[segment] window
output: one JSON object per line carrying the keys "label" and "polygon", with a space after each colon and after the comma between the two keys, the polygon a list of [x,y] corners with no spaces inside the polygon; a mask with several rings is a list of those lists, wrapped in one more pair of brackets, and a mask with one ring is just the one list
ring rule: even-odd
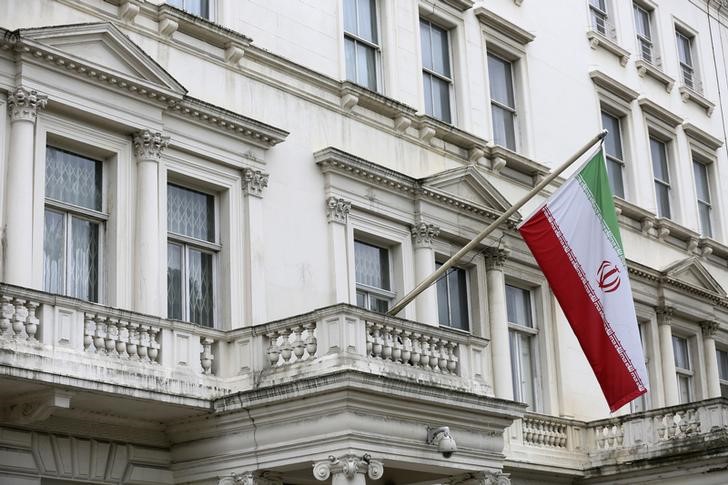
{"label": "window", "polygon": [[376,92],[378,81],[377,69],[379,50],[376,9],[376,0],[344,0],[344,18],[346,71],[347,79]]}
{"label": "window", "polygon": [[653,39],[652,26],[652,11],[648,10],[637,4],[634,4],[634,9],[635,23],[638,47],[641,58],[645,61],[651,64],[656,64]]}
{"label": "window", "polygon": [[[639,323],[638,326],[640,341],[645,361],[645,368],[648,368],[648,352],[646,336],[649,327],[649,323]],[[646,393],[630,402],[630,412],[641,412],[647,410],[649,406],[649,393]]]}
{"label": "window", "polygon": [[623,179],[624,159],[621,124],[621,119],[607,112],[601,111],[602,128],[609,130],[604,144],[606,156],[606,162],[609,181],[613,193],[621,198],[625,198],[624,183]]}
{"label": "window", "polygon": [[685,338],[673,335],[672,338],[674,358],[680,403],[689,403],[693,398],[692,380],[693,374],[691,363],[691,359],[688,340]]}
{"label": "window", "polygon": [[688,88],[698,90],[694,62],[693,47],[694,41],[694,37],[687,34],[679,30],[676,30],[676,36],[679,60],[683,84]]}
{"label": "window", "polygon": [[389,253],[388,249],[355,240],[355,273],[357,306],[381,313],[386,313],[395,295],[391,290],[390,275]]}
{"label": "window", "polygon": [[[467,271],[460,268],[450,268],[445,275],[440,278],[437,282],[438,319],[440,324],[463,330],[469,330],[469,324],[467,286]],[[442,263],[437,263],[436,268],[442,267]]]}
{"label": "window", "polygon": [[168,183],[167,190],[167,218],[168,234],[167,257],[168,264],[167,283],[167,295],[168,317],[212,327],[214,323],[214,302],[215,260],[220,247],[216,242],[215,213],[215,200],[214,196]]}
{"label": "window", "polygon": [[452,82],[448,33],[447,31],[427,20],[420,19],[420,26],[421,40],[425,105],[425,110],[428,115],[448,123],[452,121],[450,94]]}
{"label": "window", "polygon": [[705,164],[694,160],[693,165],[696,189],[696,195],[697,199],[700,229],[701,234],[706,237],[712,237],[711,208],[711,200],[709,186],[709,167]]}
{"label": "window", "polygon": [[491,53],[488,53],[488,65],[494,142],[511,150],[516,150],[515,118],[516,112],[513,85],[513,76],[512,63]]}
{"label": "window", "polygon": [[209,0],[166,0],[166,3],[180,9],[184,10],[189,13],[208,19],[210,19],[210,9]]}
{"label": "window", "polygon": [[608,19],[608,0],[589,0],[589,7],[592,29],[602,35],[611,39],[614,39],[615,35],[614,29]]}
{"label": "window", "polygon": [[670,201],[670,183],[668,167],[667,148],[665,143],[650,136],[650,146],[653,172],[657,203],[657,215],[660,217],[671,218]]}
{"label": "window", "polygon": [[91,159],[53,147],[46,146],[45,191],[43,287],[45,291],[95,302],[99,302],[99,283],[101,244],[106,216],[102,211],[102,162]]}
{"label": "window", "polygon": [[536,402],[534,379],[534,354],[535,338],[537,331],[534,327],[531,299],[531,291],[510,285],[506,285],[506,295],[507,313],[509,325],[509,335],[513,389],[514,397],[516,401],[527,403],[531,411],[535,410]]}
{"label": "window", "polygon": [[718,363],[719,374],[721,393],[722,397],[728,398],[728,351],[724,350],[717,349],[716,351]]}

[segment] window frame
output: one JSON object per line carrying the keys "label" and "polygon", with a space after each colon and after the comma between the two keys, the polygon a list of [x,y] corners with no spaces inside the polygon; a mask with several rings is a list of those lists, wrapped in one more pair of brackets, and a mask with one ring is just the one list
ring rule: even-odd
{"label": "window frame", "polygon": [[[535,293],[538,289],[529,286],[520,282],[515,282],[507,277],[505,284],[505,294],[507,294],[508,286],[528,292],[529,307],[532,326],[528,327],[515,322],[507,321],[509,340],[509,352],[510,350],[512,333],[516,333],[521,337],[525,335],[528,339],[531,364],[531,368],[530,372],[532,379],[532,386],[531,391],[533,395],[533,404],[527,402],[522,400],[519,402],[526,402],[529,406],[529,411],[534,412],[539,412],[542,408],[541,382],[539,368],[540,370],[540,354],[538,338],[541,329],[537,326],[538,321],[535,304]],[[516,363],[511,352],[511,362],[512,382],[515,383],[516,375],[514,372],[514,366],[522,367],[520,352]],[[517,390],[513,385],[513,390],[514,400],[519,400],[523,392],[521,388]],[[523,383],[522,373],[519,373],[519,381]],[[508,312],[507,298],[506,300],[506,312]]]}
{"label": "window frame", "polygon": [[[695,377],[696,377],[693,352],[692,346],[691,337],[673,331],[672,334],[673,356],[673,360],[675,367],[678,394],[678,398],[681,404],[685,404],[696,400]],[[678,367],[677,354],[675,351],[675,343],[677,339],[685,341],[686,356],[688,368]],[[680,380],[682,378],[686,379],[688,384],[688,400],[684,402],[682,400]]]}
{"label": "window frame", "polygon": [[[435,293],[438,313],[438,324],[449,329],[471,333],[472,329],[472,315],[473,313],[471,301],[472,292],[470,279],[472,270],[458,266],[453,266],[436,282],[436,286],[441,280],[445,281],[448,296],[447,300],[448,310],[448,317],[449,323],[443,323],[440,321],[439,314],[441,302],[436,289]],[[459,327],[452,324],[452,311],[451,313],[452,302],[450,297],[449,276],[452,270],[461,271],[464,277],[465,289],[465,307],[466,315],[464,328]],[[435,269],[443,264],[441,261],[443,258],[436,257]]]}
{"label": "window frame", "polygon": [[[364,38],[357,34],[346,30],[345,22],[343,22],[344,54],[345,72],[345,79],[357,85],[375,92],[383,92],[382,43],[382,30],[379,0],[351,0],[355,2],[364,1],[370,1],[374,9],[374,24],[376,28],[376,43]],[[375,84],[374,88],[362,84],[357,80],[350,79],[348,76],[348,65],[346,55],[346,42],[347,38],[351,39],[354,43],[355,47],[355,58],[357,58],[356,49],[357,44],[361,44],[368,48],[372,49],[374,53],[374,78]],[[342,4],[342,12],[345,11],[347,2],[345,0]],[[355,71],[358,65],[355,61]]]}
{"label": "window frame", "polygon": [[[627,201],[627,184],[624,176],[627,169],[627,156],[625,131],[623,126],[627,121],[627,115],[619,111],[613,109],[601,101],[600,106],[600,126],[605,130],[603,119],[605,114],[615,119],[618,122],[620,147],[622,154],[622,160],[616,156],[609,153],[606,147],[606,139],[604,148],[605,160],[607,163],[607,169],[609,174],[609,162],[614,163],[619,167],[619,171],[622,194],[617,194],[613,186],[611,188],[614,195]],[[611,186],[611,177],[609,180]]]}
{"label": "window frame", "polygon": [[[452,28],[441,22],[437,19],[433,19],[427,16],[419,15],[418,20],[418,28],[420,36],[420,62],[422,74],[423,98],[425,101],[424,110],[427,115],[444,123],[455,125],[456,121],[456,109],[454,92],[455,90],[455,73]],[[448,59],[447,60],[448,66],[450,73],[450,78],[446,75],[425,67],[422,50],[422,23],[428,23],[431,30],[432,26],[441,30],[446,34]],[[448,88],[448,104],[449,110],[447,119],[442,119],[437,117],[432,113],[427,113],[427,104],[426,99],[429,93],[431,106],[432,105],[434,109],[434,103],[433,90],[427,93],[425,89],[425,76],[433,76],[447,84]],[[432,42],[429,49],[432,53]]]}
{"label": "window frame", "polygon": [[191,15],[210,21],[214,21],[215,17],[215,4],[216,0],[198,0],[201,2],[206,2],[207,6],[207,16],[201,15],[196,14],[186,8],[186,3],[192,0],[179,0],[182,4],[182,6],[178,6],[173,3],[176,0],[164,0],[164,4],[165,3],[173,7],[181,10]]}
{"label": "window frame", "polygon": [[490,69],[488,67],[488,94],[490,102],[492,137],[495,144],[495,127],[493,109],[494,104],[498,108],[512,113],[513,127],[513,148],[506,145],[500,145],[514,152],[520,149],[520,134],[518,113],[519,109],[517,92],[516,87],[519,81],[518,77],[518,70],[516,64],[521,60],[504,54],[501,50],[491,48],[486,50],[486,66],[490,65],[488,60],[491,56],[507,64],[510,71],[511,79],[510,89],[513,100],[513,107],[508,106],[493,98],[492,94],[492,82]]}
{"label": "window frame", "polygon": [[[654,198],[657,216],[666,219],[675,220],[674,201],[674,197],[673,192],[674,184],[672,180],[671,171],[672,160],[671,153],[673,139],[669,139],[658,133],[649,131],[648,136],[648,144],[651,162],[650,167],[653,178],[653,187],[655,194]],[[654,169],[654,160],[652,156],[652,150],[651,145],[652,139],[663,145],[665,157],[665,164],[667,175],[667,180],[658,179]],[[668,214],[666,215],[660,210],[659,194],[657,190],[657,183],[667,188],[668,200]]]}
{"label": "window frame", "polygon": [[717,361],[718,371],[718,376],[721,393],[722,397],[728,398],[728,369],[725,375],[722,375],[721,368],[721,364],[720,353],[726,354],[726,358],[728,361],[728,348],[720,345],[716,345],[716,353],[715,357]]}
{"label": "window frame", "polygon": [[358,295],[361,293],[364,297],[364,308],[371,311],[380,313],[378,310],[372,307],[372,297],[387,301],[387,311],[395,301],[397,294],[392,288],[394,282],[392,254],[390,246],[384,244],[362,234],[354,235],[353,246],[354,255],[356,254],[356,243],[362,244],[382,250],[385,250],[387,255],[387,273],[389,284],[389,289],[375,287],[367,284],[356,281],[356,256],[354,256],[354,274],[355,291],[356,297],[354,302],[358,307]]}
{"label": "window frame", "polygon": [[[590,30],[610,40],[616,42],[617,38],[615,24],[610,20],[614,15],[614,10],[610,0],[595,0],[603,3],[603,6],[595,5],[594,0],[587,0],[588,8]],[[600,23],[601,20],[602,28],[599,27]]]}
{"label": "window frame", "polygon": [[[695,47],[695,43],[698,35],[694,32],[675,22],[674,27],[675,33],[677,58],[681,81],[684,86],[698,93],[702,92],[702,86],[697,65],[697,53]],[[680,52],[680,39],[682,36],[687,42],[687,52],[690,57],[690,63],[686,63],[681,57]],[[689,80],[687,80],[686,71],[689,72]]]}
{"label": "window frame", "polygon": [[[698,210],[698,226],[700,234],[704,237],[713,238],[715,233],[713,200],[712,187],[712,179],[713,181],[712,171],[713,163],[703,158],[693,150],[691,150],[691,158],[693,169],[694,186],[695,192],[696,203]],[[695,166],[700,166],[705,170],[706,186],[708,200],[704,201],[700,199],[698,187],[698,181],[695,175]],[[708,213],[708,232],[705,231],[704,223],[701,210],[701,205],[707,207]]]}
{"label": "window frame", "polygon": [[[633,1],[633,17],[635,29],[635,34],[638,54],[640,59],[660,69],[662,63],[659,50],[657,27],[655,20],[656,7],[648,2],[638,1]],[[640,12],[645,13],[647,21],[647,26],[649,30],[649,37],[645,36],[639,32],[638,13]],[[646,58],[644,54],[644,47],[646,42],[648,45],[650,59]]]}

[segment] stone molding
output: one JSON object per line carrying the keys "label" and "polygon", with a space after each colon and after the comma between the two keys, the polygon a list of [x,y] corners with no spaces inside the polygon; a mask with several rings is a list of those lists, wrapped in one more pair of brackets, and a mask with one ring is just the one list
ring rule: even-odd
{"label": "stone molding", "polygon": [[349,479],[353,478],[358,474],[366,474],[371,480],[379,480],[383,475],[383,462],[372,459],[369,454],[365,454],[361,457],[353,454],[345,454],[338,458],[330,455],[327,460],[318,462],[313,465],[313,473],[315,478],[320,481],[325,481],[333,474],[335,475],[340,474]]}
{"label": "stone molding", "polygon": [[252,168],[244,168],[242,171],[243,178],[242,176],[243,191],[246,196],[254,196],[262,199],[264,189],[267,188],[269,179],[269,174]]}
{"label": "stone molding", "polygon": [[415,248],[431,248],[434,240],[439,234],[440,230],[439,226],[423,222],[419,222],[410,227],[413,243]]}
{"label": "stone molding", "polygon": [[170,137],[163,135],[159,132],[154,132],[145,129],[135,133],[132,137],[134,148],[134,152],[138,161],[148,161],[159,162],[163,150],[168,146]]}
{"label": "stone molding", "polygon": [[351,202],[343,198],[331,196],[326,199],[327,219],[328,223],[334,222],[343,224],[347,223],[348,218],[351,208]]}
{"label": "stone molding", "polygon": [[506,261],[510,254],[510,249],[506,248],[495,247],[486,248],[483,252],[486,266],[486,270],[495,270],[502,271],[504,265]]}
{"label": "stone molding", "polygon": [[34,123],[36,121],[38,112],[46,107],[48,96],[40,94],[34,90],[29,90],[23,87],[17,87],[8,97],[9,115],[12,122],[19,121],[29,121]]}
{"label": "stone molding", "polygon": [[247,485],[282,485],[283,482],[279,474],[267,471],[248,471],[239,474],[233,473],[228,477],[223,477],[218,481],[218,485],[234,485],[238,484]]}
{"label": "stone molding", "polygon": [[699,323],[702,331],[703,336],[706,338],[713,338],[717,332],[719,327],[719,322],[715,321],[706,320]]}

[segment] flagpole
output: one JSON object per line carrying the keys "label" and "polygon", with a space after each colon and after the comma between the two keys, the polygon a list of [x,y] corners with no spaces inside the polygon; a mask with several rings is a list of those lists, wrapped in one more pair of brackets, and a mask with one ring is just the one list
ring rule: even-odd
{"label": "flagpole", "polygon": [[607,130],[602,130],[599,134],[592,138],[571,157],[548,175],[521,199],[514,204],[466,245],[444,263],[434,272],[419,284],[391,308],[387,313],[393,316],[397,314],[417,297],[423,291],[433,284],[464,256],[473,249],[485,238],[519,209],[583,155],[598,142],[602,141],[607,135]]}

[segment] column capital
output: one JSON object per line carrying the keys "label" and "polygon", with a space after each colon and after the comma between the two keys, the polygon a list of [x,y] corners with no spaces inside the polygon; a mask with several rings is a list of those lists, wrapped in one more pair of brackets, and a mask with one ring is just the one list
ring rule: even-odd
{"label": "column capital", "polygon": [[159,162],[162,152],[168,145],[169,141],[169,136],[162,135],[162,133],[144,129],[132,135],[134,151],[138,161],[152,161]]}
{"label": "column capital", "polygon": [[485,260],[487,270],[502,270],[504,264],[506,260],[510,254],[510,249],[505,247],[504,248],[496,247],[487,247],[483,252]]}
{"label": "column capital", "polygon": [[233,472],[230,477],[223,477],[218,481],[218,485],[282,485],[282,480],[279,474],[268,471],[249,471],[238,474]]}
{"label": "column capital", "polygon": [[665,305],[663,305],[656,308],[656,310],[658,325],[671,325],[673,315],[674,311],[673,307]]}
{"label": "column capital", "polygon": [[343,198],[331,196],[326,199],[327,221],[330,222],[335,222],[343,224],[346,224],[351,208],[351,202]]}
{"label": "column capital", "polygon": [[259,170],[245,167],[242,171],[243,178],[242,181],[243,191],[246,196],[251,195],[262,199],[264,189],[268,186],[269,174],[268,174]]}
{"label": "column capital", "polygon": [[495,472],[486,471],[482,472],[469,473],[451,478],[444,482],[448,485],[511,485],[509,475],[501,472]]}
{"label": "column capital", "polygon": [[439,227],[433,224],[429,224],[424,222],[418,222],[410,227],[412,238],[415,248],[431,248],[433,240],[439,235],[440,229]]}
{"label": "column capital", "polygon": [[361,457],[353,454],[345,454],[338,458],[330,455],[327,460],[318,462],[313,465],[313,473],[315,478],[320,481],[324,481],[328,479],[331,474],[341,474],[347,478],[352,479],[358,474],[366,474],[370,479],[375,480],[380,479],[383,475],[383,462],[372,459],[369,454],[365,454]]}
{"label": "column capital", "polygon": [[8,97],[9,115],[12,122],[19,121],[29,121],[35,123],[38,111],[45,108],[47,104],[47,96],[40,94],[34,90],[28,90],[22,87],[17,87]]}
{"label": "column capital", "polygon": [[706,338],[713,338],[715,335],[719,327],[719,323],[716,321],[706,320],[699,323],[702,330],[703,336]]}

